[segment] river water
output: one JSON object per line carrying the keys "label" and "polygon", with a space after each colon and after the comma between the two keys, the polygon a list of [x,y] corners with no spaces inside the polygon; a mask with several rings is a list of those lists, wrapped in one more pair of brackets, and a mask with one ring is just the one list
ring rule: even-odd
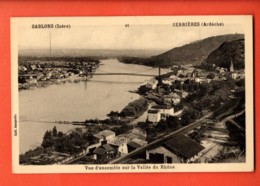
{"label": "river water", "polygon": [[[19,92],[19,133],[20,139],[19,150],[21,154],[40,145],[44,134],[47,130],[51,130],[55,125],[59,131],[66,132],[75,128],[77,126],[69,125],[62,125],[45,122],[62,121],[84,121],[85,119],[106,118],[106,116],[111,110],[120,111],[131,101],[139,98],[139,94],[130,93],[131,90],[135,90],[143,83],[151,79],[151,77],[145,76],[104,75],[95,75],[88,81],[82,81],[78,83],[68,83],[57,85],[50,85],[45,88],[37,88],[33,90],[23,90]],[[101,60],[102,66],[101,64],[95,73],[105,73],[109,72],[113,73],[117,72],[122,73],[158,74],[158,69],[139,65],[125,64],[121,63],[116,59]]]}

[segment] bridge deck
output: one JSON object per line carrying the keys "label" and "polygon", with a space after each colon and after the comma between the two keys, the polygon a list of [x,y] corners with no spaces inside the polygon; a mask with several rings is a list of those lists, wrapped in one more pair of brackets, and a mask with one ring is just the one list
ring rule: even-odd
{"label": "bridge deck", "polygon": [[135,76],[146,76],[153,77],[157,75],[149,74],[145,74],[131,73],[95,73],[92,75],[120,75]]}

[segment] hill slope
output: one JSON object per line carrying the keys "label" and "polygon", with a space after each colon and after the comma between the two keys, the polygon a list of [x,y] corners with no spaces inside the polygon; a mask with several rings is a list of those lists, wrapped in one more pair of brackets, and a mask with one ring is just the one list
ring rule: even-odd
{"label": "hill slope", "polygon": [[245,60],[244,55],[244,39],[240,39],[238,40],[227,42],[225,42],[215,50],[209,54],[209,55],[205,61],[204,60],[203,65],[210,65],[215,64],[215,65],[220,67],[229,68],[232,60],[233,64],[235,69],[243,69],[244,67]]}
{"label": "hill slope", "polygon": [[202,63],[204,59],[206,59],[209,54],[220,46],[223,42],[227,42],[244,38],[244,34],[229,34],[227,35],[223,35],[211,37],[195,42],[185,45],[180,47],[174,48],[166,52],[156,56],[152,57],[152,59],[160,63],[161,66],[168,66],[185,64],[189,64],[198,65]]}

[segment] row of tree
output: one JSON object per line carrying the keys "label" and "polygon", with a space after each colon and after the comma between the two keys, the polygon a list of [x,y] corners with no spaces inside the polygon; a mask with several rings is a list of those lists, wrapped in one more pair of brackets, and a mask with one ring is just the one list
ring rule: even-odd
{"label": "row of tree", "polygon": [[132,102],[131,102],[121,111],[120,116],[127,117],[135,117],[141,113],[146,111],[148,107],[148,101],[146,99],[142,98],[141,98],[137,100],[135,100]]}
{"label": "row of tree", "polygon": [[41,146],[44,148],[50,148],[56,151],[64,153],[74,153],[81,150],[82,146],[86,144],[88,142],[89,136],[81,131],[83,130],[79,128],[67,135],[57,131],[56,126],[51,131],[47,131],[45,132]]}

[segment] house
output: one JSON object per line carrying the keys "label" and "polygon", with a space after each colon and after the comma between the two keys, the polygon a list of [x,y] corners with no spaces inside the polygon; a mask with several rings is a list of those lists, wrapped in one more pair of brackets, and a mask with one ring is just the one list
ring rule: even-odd
{"label": "house", "polygon": [[147,81],[146,87],[150,89],[156,89],[157,87],[158,81],[154,79],[150,80],[148,83]]}
{"label": "house", "polygon": [[196,77],[198,78],[195,78],[195,82],[198,83],[209,83],[213,80],[212,79],[200,77]]}
{"label": "house", "polygon": [[172,80],[168,78],[164,79],[163,78],[162,83],[168,85],[172,85]]}
{"label": "house", "polygon": [[23,72],[27,71],[27,68],[23,66],[19,66],[18,69],[19,71],[23,71]]}
{"label": "house", "polygon": [[128,150],[127,143],[131,140],[127,138],[122,136],[117,136],[119,137],[114,138],[114,140],[110,142],[110,145],[117,149],[118,154],[120,155],[118,156],[124,155],[128,153]]}
{"label": "house", "polygon": [[115,136],[115,132],[114,132],[110,130],[103,130],[96,134],[94,134],[94,136],[102,141],[107,141],[107,143],[109,143],[114,140]]}
{"label": "house", "polygon": [[36,65],[30,65],[31,70],[34,70],[38,67]]}
{"label": "house", "polygon": [[175,104],[175,105],[179,103],[180,103],[181,99],[179,95],[175,93],[171,93],[168,95],[164,95],[163,100],[164,104]]}
{"label": "house", "polygon": [[146,151],[146,160],[149,160],[154,163],[188,163],[196,160],[201,155],[204,148],[203,146],[191,139],[181,134],[169,140],[154,148],[150,149]]}
{"label": "house", "polygon": [[235,72],[232,72],[231,76],[233,79],[237,79],[239,76],[239,74]]}
{"label": "house", "polygon": [[117,153],[115,147],[114,149],[111,145],[107,144],[105,144],[95,149],[93,153],[94,153],[93,159],[98,160],[96,159],[101,160],[102,160],[106,158],[112,158],[116,157]]}
{"label": "house", "polygon": [[156,123],[160,121],[161,119],[161,114],[159,110],[150,109],[149,111],[148,109],[148,114],[147,119],[149,122]]}
{"label": "house", "polygon": [[218,67],[215,69],[219,74],[224,75],[225,75],[225,74],[227,71],[227,69],[222,67]]}
{"label": "house", "polygon": [[174,108],[172,106],[168,105],[155,105],[157,106],[153,106],[152,109],[160,110],[158,111],[162,114],[163,114],[167,116],[174,115]]}

